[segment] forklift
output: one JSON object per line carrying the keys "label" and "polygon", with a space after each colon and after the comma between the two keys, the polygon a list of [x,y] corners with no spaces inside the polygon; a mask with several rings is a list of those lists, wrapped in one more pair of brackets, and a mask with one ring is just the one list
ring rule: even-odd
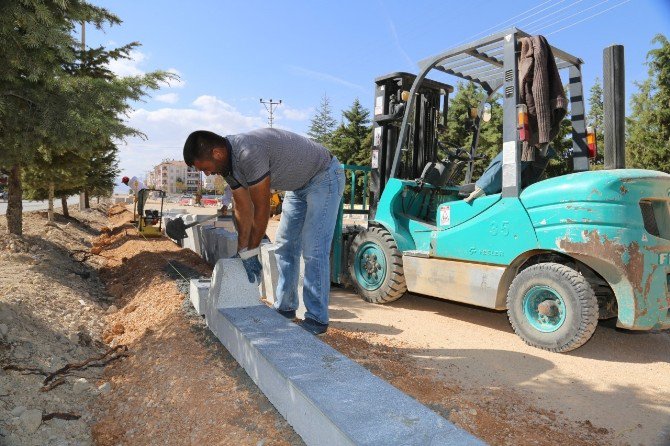
{"label": "forklift", "polygon": [[[658,171],[630,169],[590,171],[589,157],[595,156],[594,135],[586,132],[580,58],[550,46],[558,69],[567,72],[572,139],[571,162],[573,173],[543,180],[541,173],[529,180],[521,161],[522,146],[527,134],[527,111],[520,98],[519,62],[520,38],[531,36],[515,27],[422,60],[418,74],[394,73],[376,79],[371,166],[343,166],[351,175],[353,188],[357,173],[370,177],[369,206],[342,206],[334,240],[332,281],[351,285],[364,300],[378,304],[390,303],[410,292],[496,310],[506,310],[513,330],[529,345],[554,352],[569,352],[589,341],[600,319],[617,318],[617,326],[631,330],[670,329],[670,175]],[[500,191],[466,201],[474,190],[473,173],[479,130],[490,110],[486,105],[497,91],[502,92],[503,132]],[[439,72],[480,85],[489,95],[475,112],[471,148],[450,148],[438,138],[446,119],[451,86],[427,78],[430,72]],[[368,227],[349,230],[342,225],[343,213],[368,214]]]}

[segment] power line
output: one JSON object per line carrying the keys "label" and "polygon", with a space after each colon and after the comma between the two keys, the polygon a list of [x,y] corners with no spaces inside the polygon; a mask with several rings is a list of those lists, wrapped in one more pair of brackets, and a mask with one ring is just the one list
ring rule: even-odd
{"label": "power line", "polygon": [[538,23],[536,22],[541,22],[545,19],[549,17],[553,16],[569,8],[571,8],[575,5],[585,0],[575,0],[574,2],[568,5],[554,11],[544,16],[527,23],[523,25],[525,26],[529,26]]}
{"label": "power line", "polygon": [[269,127],[272,128],[274,119],[273,114],[275,106],[280,105],[282,102],[281,98],[278,102],[274,102],[272,98],[268,101],[264,101],[261,97],[260,102],[260,103],[264,104],[265,107],[269,114],[268,121]]}
{"label": "power line", "polygon": [[[478,37],[482,36],[484,37],[489,34],[495,34],[496,32],[500,32],[512,26],[517,26],[513,23],[509,23],[515,20],[548,3],[552,3],[551,5],[541,9],[523,18],[519,19],[519,22],[522,22],[562,3],[567,0],[547,0],[526,11],[516,15],[482,31],[454,45],[455,46],[468,42]],[[496,30],[489,33],[487,31]],[[498,28],[504,25],[506,25],[502,28]]]}
{"label": "power line", "polygon": [[583,9],[567,16],[561,17],[563,18],[553,19],[547,24],[540,24],[532,31],[529,32],[532,34],[538,34],[541,30],[545,30],[557,24],[573,17],[582,15],[586,12],[603,4],[607,3],[612,0],[603,0],[591,6]]}
{"label": "power line", "polygon": [[590,16],[578,21],[559,29],[546,34],[547,36],[562,31],[578,24],[595,17],[611,10],[624,4],[629,2],[631,0],[625,0],[611,7]]}

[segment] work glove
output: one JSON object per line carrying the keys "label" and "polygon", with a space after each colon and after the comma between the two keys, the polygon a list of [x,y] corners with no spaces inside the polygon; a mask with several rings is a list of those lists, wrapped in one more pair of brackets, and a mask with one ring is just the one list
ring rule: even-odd
{"label": "work glove", "polygon": [[262,279],[262,266],[259,259],[260,248],[259,247],[249,250],[245,248],[237,253],[240,258],[241,258],[250,283],[259,283]]}

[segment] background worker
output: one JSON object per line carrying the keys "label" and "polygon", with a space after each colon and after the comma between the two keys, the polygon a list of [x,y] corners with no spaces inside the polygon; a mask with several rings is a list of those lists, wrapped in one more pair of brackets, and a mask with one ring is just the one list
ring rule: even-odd
{"label": "background worker", "polygon": [[128,186],[131,190],[134,195],[134,202],[137,203],[137,210],[140,220],[144,215],[144,207],[148,198],[149,194],[145,184],[135,176],[129,179],[126,175],[122,179],[122,183]]}
{"label": "background worker", "polygon": [[298,304],[298,282],[301,255],[305,261],[303,296],[306,312],[302,327],[316,335],[325,333],[329,322],[328,311],[330,284],[330,249],[339,206],[344,188],[344,173],[338,160],[323,146],[307,138],[284,130],[267,128],[224,137],[208,131],[197,131],[188,136],[184,146],[184,161],[207,175],[216,174],[223,175],[233,191],[234,216],[238,227],[238,249],[250,282],[261,280],[261,265],[258,257],[260,243],[265,233],[270,215],[270,197],[272,188],[287,191],[283,203],[281,220],[275,239],[279,277],[274,308],[285,317],[293,320]]}

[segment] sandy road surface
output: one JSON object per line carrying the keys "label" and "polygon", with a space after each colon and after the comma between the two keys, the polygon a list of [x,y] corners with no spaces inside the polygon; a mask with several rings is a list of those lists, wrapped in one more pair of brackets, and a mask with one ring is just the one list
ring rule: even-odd
{"label": "sandy road surface", "polygon": [[331,297],[332,326],[348,330],[377,334],[390,342],[402,344],[406,353],[451,382],[455,381],[464,388],[503,388],[515,391],[536,407],[561,412],[570,419],[607,428],[619,442],[637,445],[670,444],[670,363],[670,332],[643,333],[620,331],[601,324],[592,339],[583,347],[567,354],[550,353],[527,346],[513,333],[505,314],[423,297],[408,295],[394,303],[382,306],[366,303],[350,292],[333,290]]}

